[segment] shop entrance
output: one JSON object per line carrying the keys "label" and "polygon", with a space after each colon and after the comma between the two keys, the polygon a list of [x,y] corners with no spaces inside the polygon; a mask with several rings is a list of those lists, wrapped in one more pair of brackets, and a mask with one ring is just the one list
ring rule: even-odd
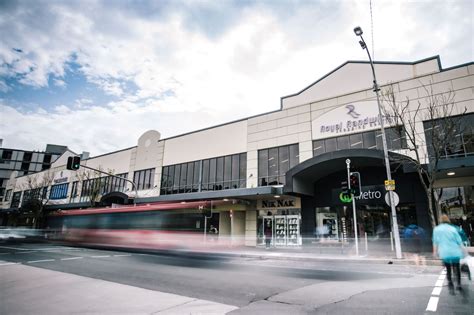
{"label": "shop entrance", "polygon": [[[315,214],[316,219],[314,233],[315,238],[321,242],[333,240],[339,241],[349,239],[354,237],[354,225],[352,204],[348,206],[316,207]],[[364,237],[366,232],[369,240],[389,239],[392,229],[390,207],[383,205],[356,205],[357,224],[359,237]],[[400,233],[403,233],[404,228],[411,224],[418,224],[416,217],[415,204],[404,204],[396,207],[398,223],[400,229]]]}
{"label": "shop entrance", "polygon": [[300,224],[301,226],[301,217],[300,210],[290,209],[284,210],[280,210],[269,211],[266,213],[259,213],[257,221],[257,245],[264,246],[266,245],[266,240],[270,242],[269,246],[283,247],[301,246],[302,242]]}

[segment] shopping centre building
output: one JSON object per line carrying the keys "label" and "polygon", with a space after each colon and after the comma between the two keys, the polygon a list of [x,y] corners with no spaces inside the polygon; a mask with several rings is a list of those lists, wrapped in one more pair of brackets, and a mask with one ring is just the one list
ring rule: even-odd
{"label": "shopping centre building", "polygon": [[[229,236],[248,246],[262,246],[266,222],[270,223],[274,246],[298,246],[324,239],[337,241],[354,236],[352,205],[341,197],[341,182],[347,179],[346,159],[351,159],[351,171],[360,172],[362,192],[356,201],[359,234],[367,233],[370,238],[387,237],[391,231],[390,208],[386,203],[384,181],[386,177],[378,108],[373,86],[372,73],[368,62],[348,61],[299,92],[282,98],[279,110],[161,140],[159,131],[149,130],[138,139],[136,146],[81,161],[81,165],[103,170],[110,170],[119,178],[102,175],[101,179],[93,178],[89,170],[81,168],[77,171],[66,170],[67,157],[76,155],[69,150],[55,161],[50,170],[9,179],[7,190],[8,199],[2,203],[3,211],[18,211],[34,189],[43,189],[41,194],[48,197],[46,209],[51,211],[86,208],[95,205],[178,203],[184,208],[191,201],[220,201],[212,210],[211,223],[218,227],[219,235]],[[375,71],[383,93],[389,87],[400,102],[409,100],[414,109],[420,104],[422,112],[433,97],[450,95],[454,107],[450,115],[463,126],[453,141],[456,145],[443,151],[435,183],[438,208],[455,219],[474,224],[474,134],[470,127],[474,126],[474,62],[444,69],[438,56],[414,62],[375,62]],[[426,194],[415,169],[403,161],[405,156],[415,157],[410,142],[393,120],[387,120],[386,133],[393,177],[396,183],[398,224],[402,228],[413,223],[431,230]],[[416,122],[418,136],[425,141],[418,146],[418,153],[428,165],[430,151],[426,144],[427,120],[421,119]],[[28,187],[29,177],[51,176],[49,187]],[[204,231],[203,223],[195,224],[196,231]],[[96,195],[91,192],[99,181],[100,190]],[[120,178],[135,182],[135,186]]]}

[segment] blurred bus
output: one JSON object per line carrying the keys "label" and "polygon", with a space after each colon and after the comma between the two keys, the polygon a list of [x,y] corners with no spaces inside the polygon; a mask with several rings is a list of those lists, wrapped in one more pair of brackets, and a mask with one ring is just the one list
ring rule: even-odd
{"label": "blurred bus", "polygon": [[57,231],[60,240],[78,245],[123,248],[148,249],[166,250],[171,249],[180,249],[199,250],[226,245],[226,240],[220,237],[218,242],[209,240],[205,234],[205,224],[209,230],[209,223],[203,214],[207,209],[224,202],[200,202],[172,203],[161,203],[132,206],[121,206],[114,208],[81,209],[60,211],[48,216],[48,226],[53,231]]}

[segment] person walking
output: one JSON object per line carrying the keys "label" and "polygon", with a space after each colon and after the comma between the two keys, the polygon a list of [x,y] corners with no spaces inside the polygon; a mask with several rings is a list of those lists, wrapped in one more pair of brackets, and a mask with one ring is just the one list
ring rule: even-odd
{"label": "person walking", "polygon": [[463,256],[463,247],[461,238],[456,228],[451,225],[449,217],[446,215],[442,215],[440,219],[440,223],[433,231],[433,255],[439,257],[443,262],[446,268],[447,272],[448,284],[450,293],[454,295],[454,287],[452,277],[453,268],[456,275],[457,290],[462,291],[461,284],[460,264],[460,260]]}
{"label": "person walking", "polygon": [[272,226],[272,221],[269,219],[267,219],[264,228],[265,243],[265,247],[266,249],[270,249],[272,239],[273,235]]}

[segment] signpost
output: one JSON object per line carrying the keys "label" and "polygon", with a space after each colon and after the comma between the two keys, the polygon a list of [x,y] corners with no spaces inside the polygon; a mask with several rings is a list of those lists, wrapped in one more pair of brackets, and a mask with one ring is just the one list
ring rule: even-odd
{"label": "signpost", "polygon": [[395,189],[395,180],[386,180],[384,181],[385,189],[388,191],[394,191]]}

